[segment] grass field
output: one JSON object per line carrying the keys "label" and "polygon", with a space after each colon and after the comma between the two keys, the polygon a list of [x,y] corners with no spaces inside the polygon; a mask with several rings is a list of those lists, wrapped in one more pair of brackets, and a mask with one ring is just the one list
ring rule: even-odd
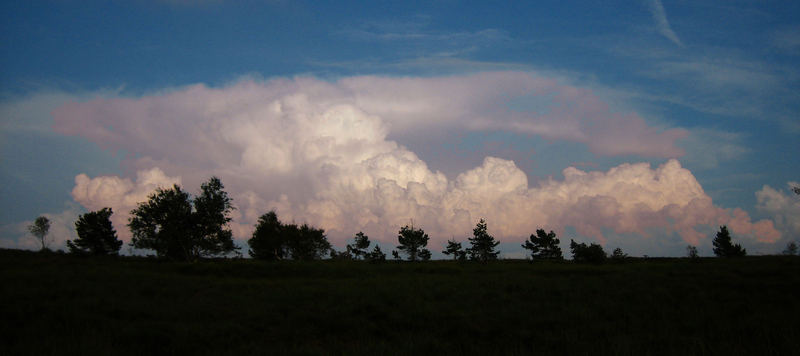
{"label": "grass field", "polygon": [[728,260],[651,259],[601,265],[578,265],[570,263],[532,264],[520,260],[484,264],[444,262],[374,264],[336,261],[266,263],[249,260],[207,261],[196,263],[175,263],[143,258],[89,258],[0,249],[1,355],[104,354],[480,354],[660,355],[664,354],[787,355],[800,353],[800,257],[752,257]]}

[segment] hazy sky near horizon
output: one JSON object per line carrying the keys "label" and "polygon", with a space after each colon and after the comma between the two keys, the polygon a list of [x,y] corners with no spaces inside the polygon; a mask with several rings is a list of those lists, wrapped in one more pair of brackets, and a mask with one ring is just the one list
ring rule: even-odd
{"label": "hazy sky near horizon", "polygon": [[359,230],[391,249],[399,227],[412,221],[431,235],[430,249],[438,253],[448,238],[466,240],[479,218],[486,218],[506,257],[522,257],[521,242],[538,228],[557,231],[565,251],[570,239],[603,243],[608,251],[618,246],[632,255],[684,256],[687,243],[709,256],[713,232],[723,223],[751,253],[774,253],[800,238],[800,198],[788,189],[800,179],[800,3],[752,1],[511,2],[504,4],[453,1],[360,3],[346,2],[186,0],[90,1],[14,1],[0,4],[0,247],[36,248],[24,227],[42,213],[53,220],[52,235],[56,249],[74,235],[72,223],[80,213],[109,206],[119,235],[128,242],[127,213],[157,187],[178,183],[193,194],[211,174],[221,178],[237,207],[232,227],[240,245],[248,238],[259,215],[274,209],[281,220],[305,222],[322,227],[339,250]]}

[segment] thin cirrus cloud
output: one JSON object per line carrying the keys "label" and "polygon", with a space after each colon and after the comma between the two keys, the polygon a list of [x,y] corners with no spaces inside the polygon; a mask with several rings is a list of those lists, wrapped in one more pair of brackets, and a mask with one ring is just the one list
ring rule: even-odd
{"label": "thin cirrus cloud", "polygon": [[660,0],[648,0],[647,5],[651,13],[656,24],[656,28],[660,34],[674,43],[679,46],[683,46],[681,41],[671,27],[667,19],[666,12]]}
{"label": "thin cirrus cloud", "polygon": [[[110,206],[120,215],[114,222],[124,239],[126,213],[153,188],[182,181],[190,191],[211,175],[221,176],[236,205],[234,232],[239,239],[246,239],[259,215],[273,209],[285,220],[303,221],[324,227],[338,245],[361,229],[375,239],[392,244],[398,227],[413,221],[431,234],[434,246],[453,236],[464,236],[479,218],[487,218],[493,233],[504,241],[518,241],[540,227],[561,231],[573,227],[578,234],[603,242],[611,234],[646,236],[678,234],[687,243],[697,244],[706,238],[708,226],[727,224],[754,243],[776,241],[781,237],[769,219],[753,222],[744,210],[715,207],[691,172],[673,158],[655,169],[646,163],[623,164],[604,172],[587,172],[572,168],[564,169],[564,180],[548,180],[530,187],[527,175],[512,161],[489,156],[478,166],[450,178],[432,169],[411,150],[387,138],[390,132],[439,131],[455,128],[505,130],[583,144],[597,154],[671,158],[684,154],[675,141],[687,136],[687,130],[654,128],[635,113],[615,113],[590,91],[528,73],[504,72],[430,78],[352,77],[330,82],[309,78],[279,79],[264,82],[243,80],[221,89],[197,85],[165,93],[133,98],[100,99],[64,105],[53,112],[56,132],[81,136],[111,150],[124,150],[132,154],[124,162],[129,170],[138,172],[137,178],[77,175],[73,198],[89,210]],[[552,104],[544,110],[508,109],[509,97],[546,96]]]}

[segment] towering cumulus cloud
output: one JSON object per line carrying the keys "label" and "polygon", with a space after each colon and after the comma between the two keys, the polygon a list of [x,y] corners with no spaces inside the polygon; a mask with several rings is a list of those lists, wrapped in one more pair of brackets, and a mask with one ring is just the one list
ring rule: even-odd
{"label": "towering cumulus cloud", "polygon": [[[125,213],[155,187],[182,181],[190,191],[211,175],[221,176],[237,207],[234,230],[238,238],[245,238],[260,214],[275,208],[282,219],[308,222],[326,228],[336,244],[361,229],[377,239],[393,243],[398,226],[411,222],[427,229],[436,243],[468,233],[478,217],[488,218],[493,232],[507,241],[519,240],[541,226],[560,231],[570,226],[582,235],[602,241],[610,234],[678,234],[691,244],[705,238],[698,228],[729,223],[737,233],[762,241],[773,241],[780,237],[770,221],[751,222],[745,211],[716,208],[693,176],[674,159],[654,169],[648,164],[621,165],[606,172],[586,172],[567,167],[562,181],[548,180],[531,188],[526,174],[512,161],[488,156],[481,165],[451,178],[433,170],[412,151],[387,138],[389,133],[434,132],[455,128],[505,130],[582,143],[597,154],[671,158],[683,155],[674,142],[688,133],[682,129],[661,129],[648,125],[638,114],[617,114],[591,92],[525,73],[499,73],[442,78],[404,78],[358,77],[329,82],[306,78],[267,81],[244,81],[219,89],[197,85],[162,94],[133,98],[103,99],[65,105],[54,111],[55,128],[62,133],[82,136],[107,148],[135,153],[124,163],[139,174],[135,181],[117,177],[76,177],[75,200],[91,209],[109,205],[122,214],[114,222],[120,230]],[[512,109],[508,103],[512,98],[546,98],[546,107],[535,110]]]}

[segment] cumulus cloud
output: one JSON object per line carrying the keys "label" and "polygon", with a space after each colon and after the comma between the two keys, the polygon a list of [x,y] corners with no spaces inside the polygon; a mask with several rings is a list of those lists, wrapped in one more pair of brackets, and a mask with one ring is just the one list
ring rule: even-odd
{"label": "cumulus cloud", "polygon": [[[793,192],[789,191],[784,193],[765,184],[762,189],[756,192],[757,204],[757,209],[772,216],[778,229],[783,232],[786,237],[791,240],[797,239],[800,235],[800,197]],[[800,183],[794,182],[789,182],[788,185],[790,189],[794,187],[800,187]]]}
{"label": "cumulus cloud", "polygon": [[650,11],[656,24],[656,26],[660,34],[674,43],[680,46],[684,46],[680,40],[677,35],[672,29],[667,19],[666,12],[660,0],[648,0],[647,4]]}
{"label": "cumulus cloud", "polygon": [[[467,127],[475,130],[498,129],[539,134],[547,138],[582,142],[602,154],[634,154],[671,157],[682,153],[673,143],[686,131],[655,129],[635,114],[616,114],[591,92],[524,73],[487,73],[462,77],[424,78],[354,77],[330,83],[309,78],[281,79],[267,82],[243,81],[219,90],[198,85],[163,94],[132,98],[101,99],[65,105],[53,112],[57,132],[79,135],[110,149],[131,152],[125,164],[139,172],[135,180],[112,176],[92,177],[77,175],[73,198],[90,210],[109,206],[115,210],[114,224],[126,240],[127,213],[157,187],[182,182],[191,189],[212,175],[220,176],[236,204],[234,232],[237,238],[247,238],[259,215],[275,208],[282,220],[313,223],[328,230],[334,243],[341,244],[360,229],[379,241],[394,243],[398,227],[412,222],[430,232],[433,247],[453,236],[467,236],[478,218],[487,218],[493,234],[507,242],[518,241],[542,226],[561,232],[571,226],[578,234],[603,242],[609,234],[663,235],[676,234],[694,245],[707,237],[708,226],[725,224],[754,241],[773,241],[781,237],[768,220],[752,222],[745,211],[717,208],[690,172],[673,159],[654,169],[648,164],[624,164],[605,171],[587,172],[571,167],[564,170],[564,180],[548,180],[531,187],[527,175],[509,160],[488,156],[481,165],[450,178],[434,170],[409,149],[387,138],[390,132],[436,131],[450,127]],[[536,113],[510,110],[504,104],[509,97],[548,94],[554,105]]]}

